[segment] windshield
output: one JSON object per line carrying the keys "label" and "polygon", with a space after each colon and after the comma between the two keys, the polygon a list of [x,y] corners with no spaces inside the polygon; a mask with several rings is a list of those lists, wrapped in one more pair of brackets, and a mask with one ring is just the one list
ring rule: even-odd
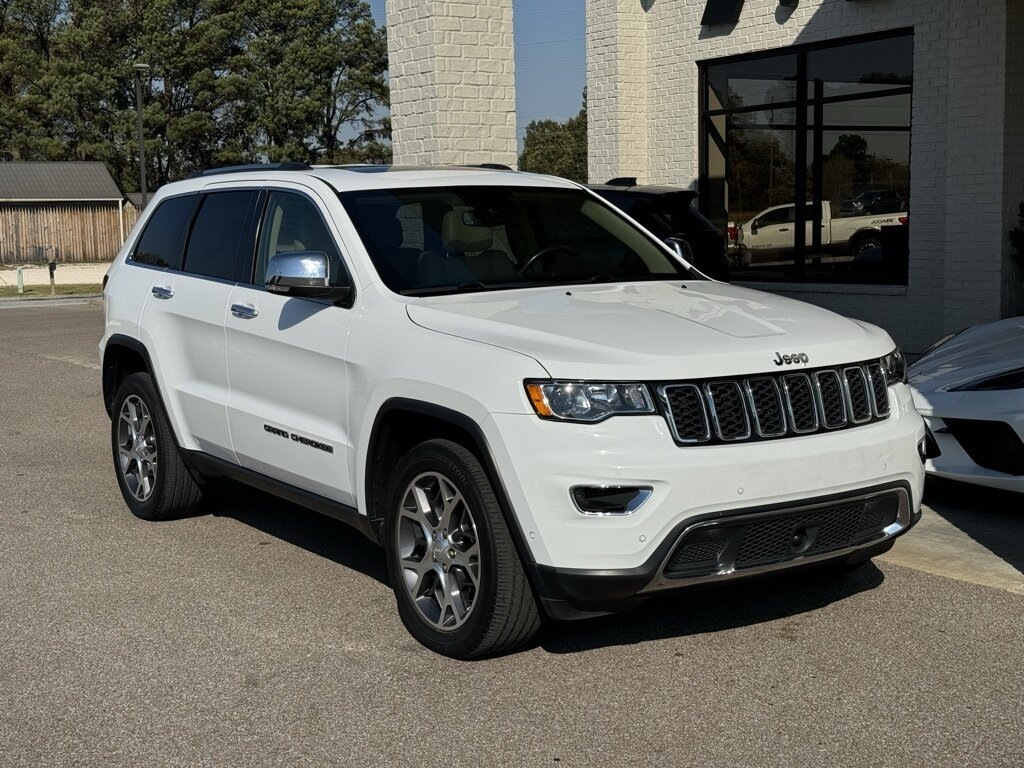
{"label": "windshield", "polygon": [[582,190],[497,186],[440,187],[347,192],[339,194],[383,281],[390,289],[409,296],[479,290],[496,290],[547,284],[694,279],[698,277],[622,216]]}

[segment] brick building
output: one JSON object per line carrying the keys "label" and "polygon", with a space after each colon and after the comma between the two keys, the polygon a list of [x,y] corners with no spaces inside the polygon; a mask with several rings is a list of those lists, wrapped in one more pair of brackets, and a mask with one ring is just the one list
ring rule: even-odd
{"label": "brick building", "polygon": [[[588,0],[586,4],[589,176],[596,183],[620,176],[699,189],[701,209],[721,227],[740,227],[745,247],[734,249],[732,280],[799,298],[884,326],[910,353],[918,353],[945,332],[1024,311],[1024,271],[1012,255],[1007,236],[1024,193],[1024,3],[1015,0],[759,0]],[[387,0],[396,163],[515,162],[514,67],[511,0]],[[872,210],[868,201],[885,194],[892,200],[886,209]]]}
{"label": "brick building", "polygon": [[[793,242],[795,253],[742,265],[733,278],[778,291],[883,325],[910,350],[918,352],[947,331],[1022,311],[1021,271],[1011,254],[1007,236],[1024,190],[1024,3],[1010,0],[803,0],[794,9],[770,0],[685,2],[681,0],[588,0],[587,9],[590,177],[637,176],[646,182],[697,185],[705,213],[722,225],[752,220],[761,210],[803,198],[813,205],[789,207],[789,225],[799,241],[799,214],[804,213],[805,243]],[[849,199],[874,189],[898,191],[910,212],[909,249],[902,253],[899,238],[853,260],[813,242],[824,214],[816,203],[838,197]],[[721,23],[704,23],[706,13],[722,12]],[[887,260],[901,266],[885,270]]]}

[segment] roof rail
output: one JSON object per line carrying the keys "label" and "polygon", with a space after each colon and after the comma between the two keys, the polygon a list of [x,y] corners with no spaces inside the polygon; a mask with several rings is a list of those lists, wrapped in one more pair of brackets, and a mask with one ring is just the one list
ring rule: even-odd
{"label": "roof rail", "polygon": [[616,177],[606,182],[606,186],[629,187],[637,186],[637,177]]}
{"label": "roof rail", "polygon": [[277,163],[260,163],[226,166],[199,171],[189,175],[187,179],[199,178],[207,176],[254,171],[304,171],[313,170],[312,166],[299,162],[279,162]]}

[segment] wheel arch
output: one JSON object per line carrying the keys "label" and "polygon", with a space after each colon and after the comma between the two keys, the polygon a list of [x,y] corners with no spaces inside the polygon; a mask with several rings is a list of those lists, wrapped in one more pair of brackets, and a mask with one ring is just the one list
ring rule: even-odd
{"label": "wheel arch", "polygon": [[855,231],[851,236],[849,241],[851,246],[864,239],[879,239],[882,234],[880,229],[873,227],[865,227]]}
{"label": "wheel arch", "polygon": [[[384,506],[387,492],[387,469],[394,466],[400,456],[411,447],[426,440],[440,438],[453,440],[470,450],[480,462],[491,484],[521,560],[528,567],[534,560],[483,431],[479,424],[468,415],[434,403],[401,397],[394,397],[383,402],[375,417],[369,440],[365,469],[366,514],[379,542],[383,543]],[[532,569],[526,567],[527,571],[532,578]]]}
{"label": "wheel arch", "polygon": [[[121,334],[114,334],[107,341],[104,347],[102,366],[102,381],[103,403],[108,416],[112,415],[113,400],[121,381],[127,376],[139,372],[145,372],[155,379],[151,358],[144,344],[137,339]],[[159,387],[156,388],[159,396]]]}

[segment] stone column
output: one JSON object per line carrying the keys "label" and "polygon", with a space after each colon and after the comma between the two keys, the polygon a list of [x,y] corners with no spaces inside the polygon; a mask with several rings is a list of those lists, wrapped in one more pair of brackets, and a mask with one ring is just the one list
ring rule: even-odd
{"label": "stone column", "polygon": [[646,15],[637,0],[588,0],[586,6],[588,139],[589,177],[591,182],[602,183],[615,176],[636,176],[642,184],[649,176],[648,131],[648,85],[649,67],[647,41]]}
{"label": "stone column", "polygon": [[517,166],[512,0],[479,0],[460,2],[449,0],[386,0],[394,164],[407,165],[432,165],[495,163]]}

